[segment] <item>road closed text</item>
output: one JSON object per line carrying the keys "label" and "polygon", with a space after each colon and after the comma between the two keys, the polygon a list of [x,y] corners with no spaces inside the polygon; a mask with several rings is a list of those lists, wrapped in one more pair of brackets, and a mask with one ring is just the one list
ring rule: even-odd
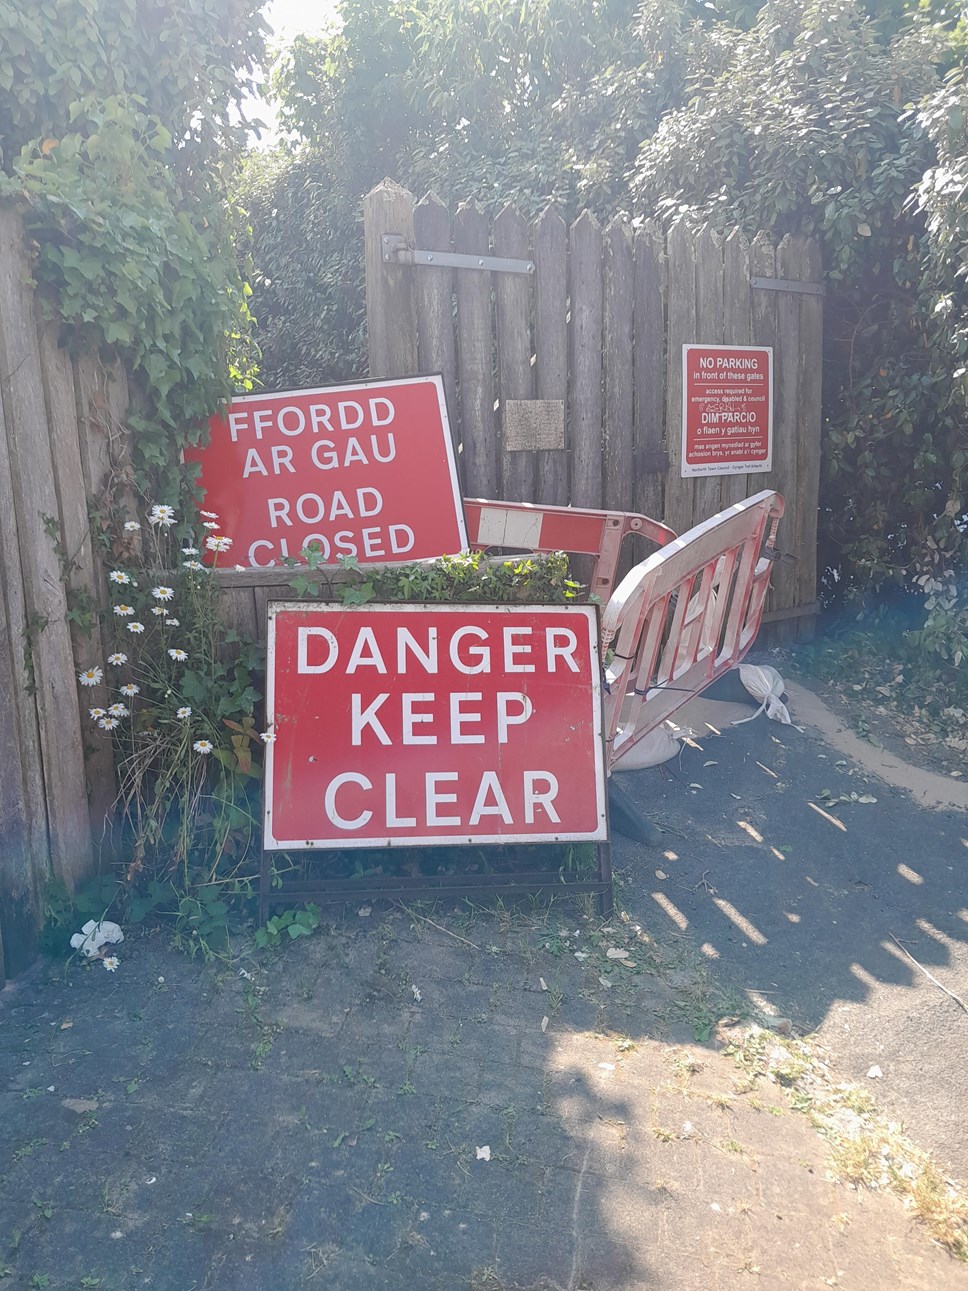
{"label": "road closed text", "polygon": [[206,509],[218,514],[223,533],[233,538],[233,559],[248,568],[270,568],[312,549],[321,563],[332,565],[349,556],[361,562],[401,562],[454,553],[466,547],[456,468],[441,380],[435,376],[318,389],[246,396],[234,400],[224,415],[211,418],[208,445],[186,450],[186,460],[198,462]]}
{"label": "road closed text", "polygon": [[281,848],[393,845],[418,842],[499,841],[602,837],[605,822],[595,615],[588,607],[375,606],[356,609],[321,609],[302,603],[271,608],[269,710],[274,738],[267,755],[266,846]]}

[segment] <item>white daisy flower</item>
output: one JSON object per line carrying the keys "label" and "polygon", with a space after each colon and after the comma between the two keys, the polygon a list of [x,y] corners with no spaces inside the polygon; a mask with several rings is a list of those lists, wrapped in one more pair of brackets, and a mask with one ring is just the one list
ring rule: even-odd
{"label": "white daisy flower", "polygon": [[116,571],[118,570],[109,572],[109,580],[118,584],[129,584],[131,580],[128,574],[122,571]]}
{"label": "white daisy flower", "polygon": [[89,715],[92,720],[98,720],[106,716],[106,709],[99,707],[94,707],[89,710]]}
{"label": "white daisy flower", "polygon": [[118,719],[113,717],[103,717],[98,722],[98,726],[105,731],[110,731],[117,728],[120,723]]}
{"label": "white daisy flower", "polygon": [[187,546],[182,548],[182,554],[189,557],[200,555],[200,550],[193,546]]}
{"label": "white daisy flower", "polygon": [[135,609],[131,606],[126,604],[120,604],[113,607],[114,614],[123,617],[132,615]]}
{"label": "white daisy flower", "polygon": [[219,518],[218,514],[210,511],[200,510],[199,514],[203,517],[210,520],[217,521]]}
{"label": "white daisy flower", "polygon": [[114,703],[108,707],[107,711],[108,715],[119,719],[130,715],[130,710],[123,703]]}
{"label": "white daisy flower", "polygon": [[176,618],[166,618],[164,621],[165,625],[168,626],[176,627],[180,626],[180,621]]}
{"label": "white daisy flower", "polygon": [[172,648],[168,650],[169,656],[174,660],[180,662],[186,661],[188,658],[188,654],[183,650],[179,648]]}
{"label": "white daisy flower", "polygon": [[212,520],[210,521],[204,521],[203,527],[210,530],[216,530],[221,527],[217,520]]}
{"label": "white daisy flower", "polygon": [[243,564],[236,564],[233,569],[237,572],[245,572],[246,568]]}
{"label": "white daisy flower", "polygon": [[127,662],[128,656],[122,652],[115,652],[108,656],[108,663],[114,666],[120,666]]}
{"label": "white daisy flower", "polygon": [[189,560],[184,562],[183,563],[183,567],[190,570],[203,570],[204,566],[197,560]]}
{"label": "white daisy flower", "polygon": [[124,522],[123,528],[127,532],[135,532],[140,530],[141,526],[139,522],[131,520]]}
{"label": "white daisy flower", "polygon": [[187,719],[191,717],[192,713],[192,708],[189,706],[182,706],[176,712],[176,717],[179,719]]}
{"label": "white daisy flower", "polygon": [[205,545],[208,550],[215,552],[224,552],[228,551],[232,544],[232,539],[224,536],[209,536],[205,541]]}
{"label": "white daisy flower", "polygon": [[214,746],[210,741],[203,739],[196,741],[193,745],[193,750],[201,754],[206,755],[213,751]]}
{"label": "white daisy flower", "polygon": [[263,743],[267,745],[273,743],[276,739],[276,734],[268,731],[261,733],[260,737]]}
{"label": "white daisy flower", "polygon": [[140,693],[140,688],[137,684],[129,683],[119,688],[121,693],[129,697],[133,697]]}
{"label": "white daisy flower", "polygon": [[170,505],[162,504],[156,504],[151,507],[148,516],[149,523],[155,526],[171,527],[176,521],[175,510]]}
{"label": "white daisy flower", "polygon": [[159,601],[169,601],[173,599],[174,595],[174,589],[166,586],[159,586],[152,589],[152,596]]}
{"label": "white daisy flower", "polygon": [[106,956],[102,962],[104,967],[107,971],[112,972],[116,971],[120,962],[117,956]]}
{"label": "white daisy flower", "polygon": [[90,687],[97,685],[102,681],[103,675],[102,669],[98,666],[94,666],[77,674],[79,683],[83,686]]}
{"label": "white daisy flower", "polygon": [[135,634],[142,634],[145,630],[144,624],[137,622],[132,622],[127,625],[129,631]]}
{"label": "white daisy flower", "polygon": [[166,615],[167,612],[164,607],[156,606],[152,607],[150,612],[157,617]]}

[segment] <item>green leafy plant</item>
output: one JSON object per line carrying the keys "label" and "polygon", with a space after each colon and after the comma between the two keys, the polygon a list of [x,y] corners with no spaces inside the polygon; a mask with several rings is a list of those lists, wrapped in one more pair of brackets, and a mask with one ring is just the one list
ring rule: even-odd
{"label": "green leafy plant", "polygon": [[248,287],[242,280],[234,246],[241,222],[226,198],[227,179],[247,132],[240,112],[256,62],[263,56],[263,22],[257,0],[201,0],[183,12],[166,14],[149,0],[41,0],[27,7],[18,0],[0,0],[0,196],[20,209],[34,254],[33,272],[42,300],[71,346],[121,357],[136,395],[134,465],[144,486],[161,476],[167,494],[178,475],[176,450],[238,386],[252,382]]}
{"label": "green leafy plant", "polygon": [[175,943],[192,954],[212,955],[224,951],[230,917],[226,896],[248,895],[256,867],[262,739],[253,715],[260,696],[263,650],[234,636],[231,661],[227,658],[220,624],[216,572],[218,559],[232,546],[211,512],[181,522],[172,506],[160,503],[149,508],[145,529],[135,520],[125,522],[125,533],[139,539],[108,574],[111,601],[101,633],[114,647],[105,660],[81,671],[77,680],[94,702],[87,712],[95,738],[111,737],[118,777],[117,819],[125,852],[122,904],[135,922],[158,910],[175,916]]}

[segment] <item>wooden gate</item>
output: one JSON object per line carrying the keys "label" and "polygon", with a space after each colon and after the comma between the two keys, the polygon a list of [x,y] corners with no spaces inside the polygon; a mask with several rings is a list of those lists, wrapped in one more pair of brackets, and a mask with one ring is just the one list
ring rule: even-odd
{"label": "wooden gate", "polygon": [[[471,202],[453,216],[434,195],[421,200],[387,179],[368,194],[364,204],[369,376],[374,377],[443,373],[465,496],[642,512],[681,532],[765,487],[780,492],[787,501],[779,547],[797,558],[775,568],[767,614],[773,641],[810,636],[817,607],[816,534],[819,484],[822,309],[821,260],[814,241],[787,236],[776,247],[765,232],[750,241],[737,229],[723,240],[708,227],[696,233],[680,222],[667,236],[654,224],[615,219],[604,228],[586,211],[569,226],[550,208],[531,224],[509,205],[492,220]],[[680,474],[682,345],[696,343],[772,346],[774,354],[774,467],[769,473],[683,479]],[[434,265],[435,252],[462,256],[461,268]]]}

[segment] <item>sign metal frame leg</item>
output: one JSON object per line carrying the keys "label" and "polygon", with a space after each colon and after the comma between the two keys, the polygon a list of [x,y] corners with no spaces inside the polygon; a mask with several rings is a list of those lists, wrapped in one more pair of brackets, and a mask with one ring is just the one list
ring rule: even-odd
{"label": "sign metal frame leg", "polygon": [[[258,903],[258,925],[265,926],[272,905],[287,906],[309,901],[320,903],[340,903],[357,900],[417,900],[449,897],[526,896],[542,891],[566,895],[591,894],[596,897],[597,912],[604,921],[610,919],[613,912],[612,871],[610,842],[606,840],[596,843],[597,873],[593,878],[581,880],[561,880],[554,871],[523,871],[489,875],[462,875],[378,877],[358,880],[314,878],[288,881],[273,892],[271,853],[265,850],[261,852]],[[318,852],[312,855],[321,859],[333,853]]]}

